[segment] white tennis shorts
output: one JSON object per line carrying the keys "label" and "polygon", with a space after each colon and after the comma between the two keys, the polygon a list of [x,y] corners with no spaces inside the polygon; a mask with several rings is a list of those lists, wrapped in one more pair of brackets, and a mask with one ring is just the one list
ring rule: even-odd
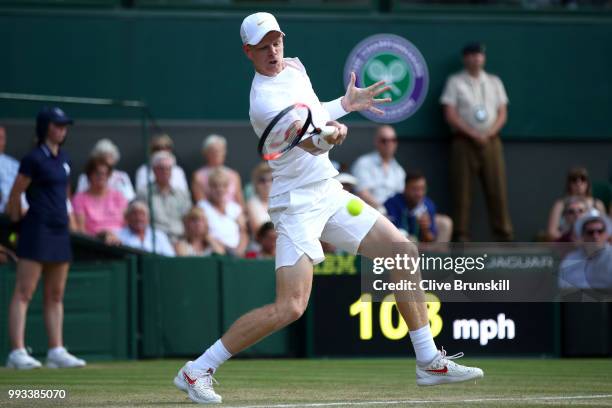
{"label": "white tennis shorts", "polygon": [[325,179],[269,198],[269,213],[278,235],[276,251],[276,268],[294,265],[304,253],[316,264],[324,261],[324,254],[319,239],[329,243],[352,254],[356,254],[361,242],[381,214],[363,201],[363,211],[357,216],[350,215],[346,207],[349,200],[359,198],[343,189],[341,183],[334,179]]}

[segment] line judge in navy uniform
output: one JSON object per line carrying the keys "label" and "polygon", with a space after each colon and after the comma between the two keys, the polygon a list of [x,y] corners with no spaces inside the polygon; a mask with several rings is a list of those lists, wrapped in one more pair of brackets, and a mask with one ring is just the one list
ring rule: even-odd
{"label": "line judge in navy uniform", "polygon": [[[70,163],[68,156],[61,147],[66,138],[67,126],[74,121],[60,109],[44,107],[38,114],[36,124],[37,145],[20,162],[19,172],[12,189],[8,205],[8,212],[12,220],[20,223],[17,251],[18,258],[15,288],[9,310],[9,332],[12,350],[7,360],[7,366],[19,369],[40,368],[41,363],[29,355],[25,348],[24,340],[26,315],[30,300],[42,274],[44,281],[44,315],[48,338],[47,365],[52,368],[81,367],[85,365],[84,361],[70,354],[63,346],[63,297],[69,266],[72,256],[70,244],[67,198],[69,185]],[[20,196],[25,191],[29,207],[24,216],[21,206]]]}

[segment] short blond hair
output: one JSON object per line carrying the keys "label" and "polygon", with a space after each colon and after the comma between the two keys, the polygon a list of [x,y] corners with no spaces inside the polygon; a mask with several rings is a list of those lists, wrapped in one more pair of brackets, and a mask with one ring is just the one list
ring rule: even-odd
{"label": "short blond hair", "polygon": [[142,200],[140,199],[133,199],[129,204],[125,212],[126,216],[132,212],[137,209],[143,209],[148,215],[149,211],[148,205]]}
{"label": "short blond hair", "polygon": [[164,160],[170,160],[171,162],[171,166],[174,166],[176,164],[176,160],[174,155],[167,151],[163,150],[155,153],[154,154],[151,158],[151,167],[155,167]]}
{"label": "short blond hair", "polygon": [[229,184],[229,174],[222,168],[216,168],[210,172],[208,178],[208,182],[209,186],[211,185],[213,181],[218,182],[225,181]]}
{"label": "short blond hair", "polygon": [[210,134],[203,140],[202,145],[202,150],[205,151],[212,145],[217,144],[219,144],[226,148],[227,146],[227,141],[225,137],[221,135],[215,134]]}
{"label": "short blond hair", "polygon": [[267,162],[261,162],[253,169],[252,173],[251,180],[253,184],[256,184],[258,179],[262,176],[266,174],[270,174],[272,173],[272,169],[271,168]]}
{"label": "short blond hair", "polygon": [[183,217],[183,222],[187,221],[191,219],[201,218],[206,219],[206,216],[204,211],[201,207],[197,206],[193,206]]}
{"label": "short blond hair", "polygon": [[99,157],[103,155],[107,155],[111,156],[111,160],[116,164],[120,159],[120,155],[118,147],[108,138],[104,138],[97,141],[92,150],[89,157]]}
{"label": "short blond hair", "polygon": [[174,146],[174,143],[172,139],[168,134],[164,133],[165,134],[160,134],[155,136],[151,139],[150,146],[150,151],[152,152],[160,149],[158,148],[173,150]]}

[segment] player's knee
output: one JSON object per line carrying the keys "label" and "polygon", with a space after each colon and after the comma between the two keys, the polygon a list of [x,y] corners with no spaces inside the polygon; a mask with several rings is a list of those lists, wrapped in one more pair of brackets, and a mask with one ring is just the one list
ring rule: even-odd
{"label": "player's knee", "polygon": [[282,323],[287,324],[291,323],[297,320],[302,316],[306,309],[307,301],[303,301],[302,299],[296,298],[283,303],[279,305],[280,312],[280,316]]}
{"label": "player's knee", "polygon": [[298,320],[303,314],[305,310],[305,309],[298,305],[293,305],[289,310],[286,317],[289,322],[294,322]]}
{"label": "player's knee", "polygon": [[394,251],[401,255],[405,254],[411,258],[418,258],[419,254],[417,245],[406,237],[402,237],[396,245],[396,250]]}
{"label": "player's knee", "polygon": [[419,254],[417,246],[415,243],[408,241],[407,248],[407,253],[409,257],[414,258],[418,258]]}

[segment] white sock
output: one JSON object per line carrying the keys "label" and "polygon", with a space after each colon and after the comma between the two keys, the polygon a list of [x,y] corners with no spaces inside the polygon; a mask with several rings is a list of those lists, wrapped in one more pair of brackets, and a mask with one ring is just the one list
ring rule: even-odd
{"label": "white sock", "polygon": [[210,347],[199,357],[194,361],[193,360],[192,366],[198,369],[202,370],[206,370],[212,368],[214,373],[217,369],[217,368],[232,356],[219,339]]}
{"label": "white sock", "polygon": [[409,332],[416,356],[417,364],[422,365],[430,363],[437,355],[438,351],[435,345],[429,324],[416,330]]}
{"label": "white sock", "polygon": [[64,347],[60,347],[55,347],[48,350],[48,355],[53,355],[57,353],[59,353],[64,351]]}
{"label": "white sock", "polygon": [[27,353],[27,352],[26,348],[16,348],[18,349],[13,349],[10,354],[23,352]]}

